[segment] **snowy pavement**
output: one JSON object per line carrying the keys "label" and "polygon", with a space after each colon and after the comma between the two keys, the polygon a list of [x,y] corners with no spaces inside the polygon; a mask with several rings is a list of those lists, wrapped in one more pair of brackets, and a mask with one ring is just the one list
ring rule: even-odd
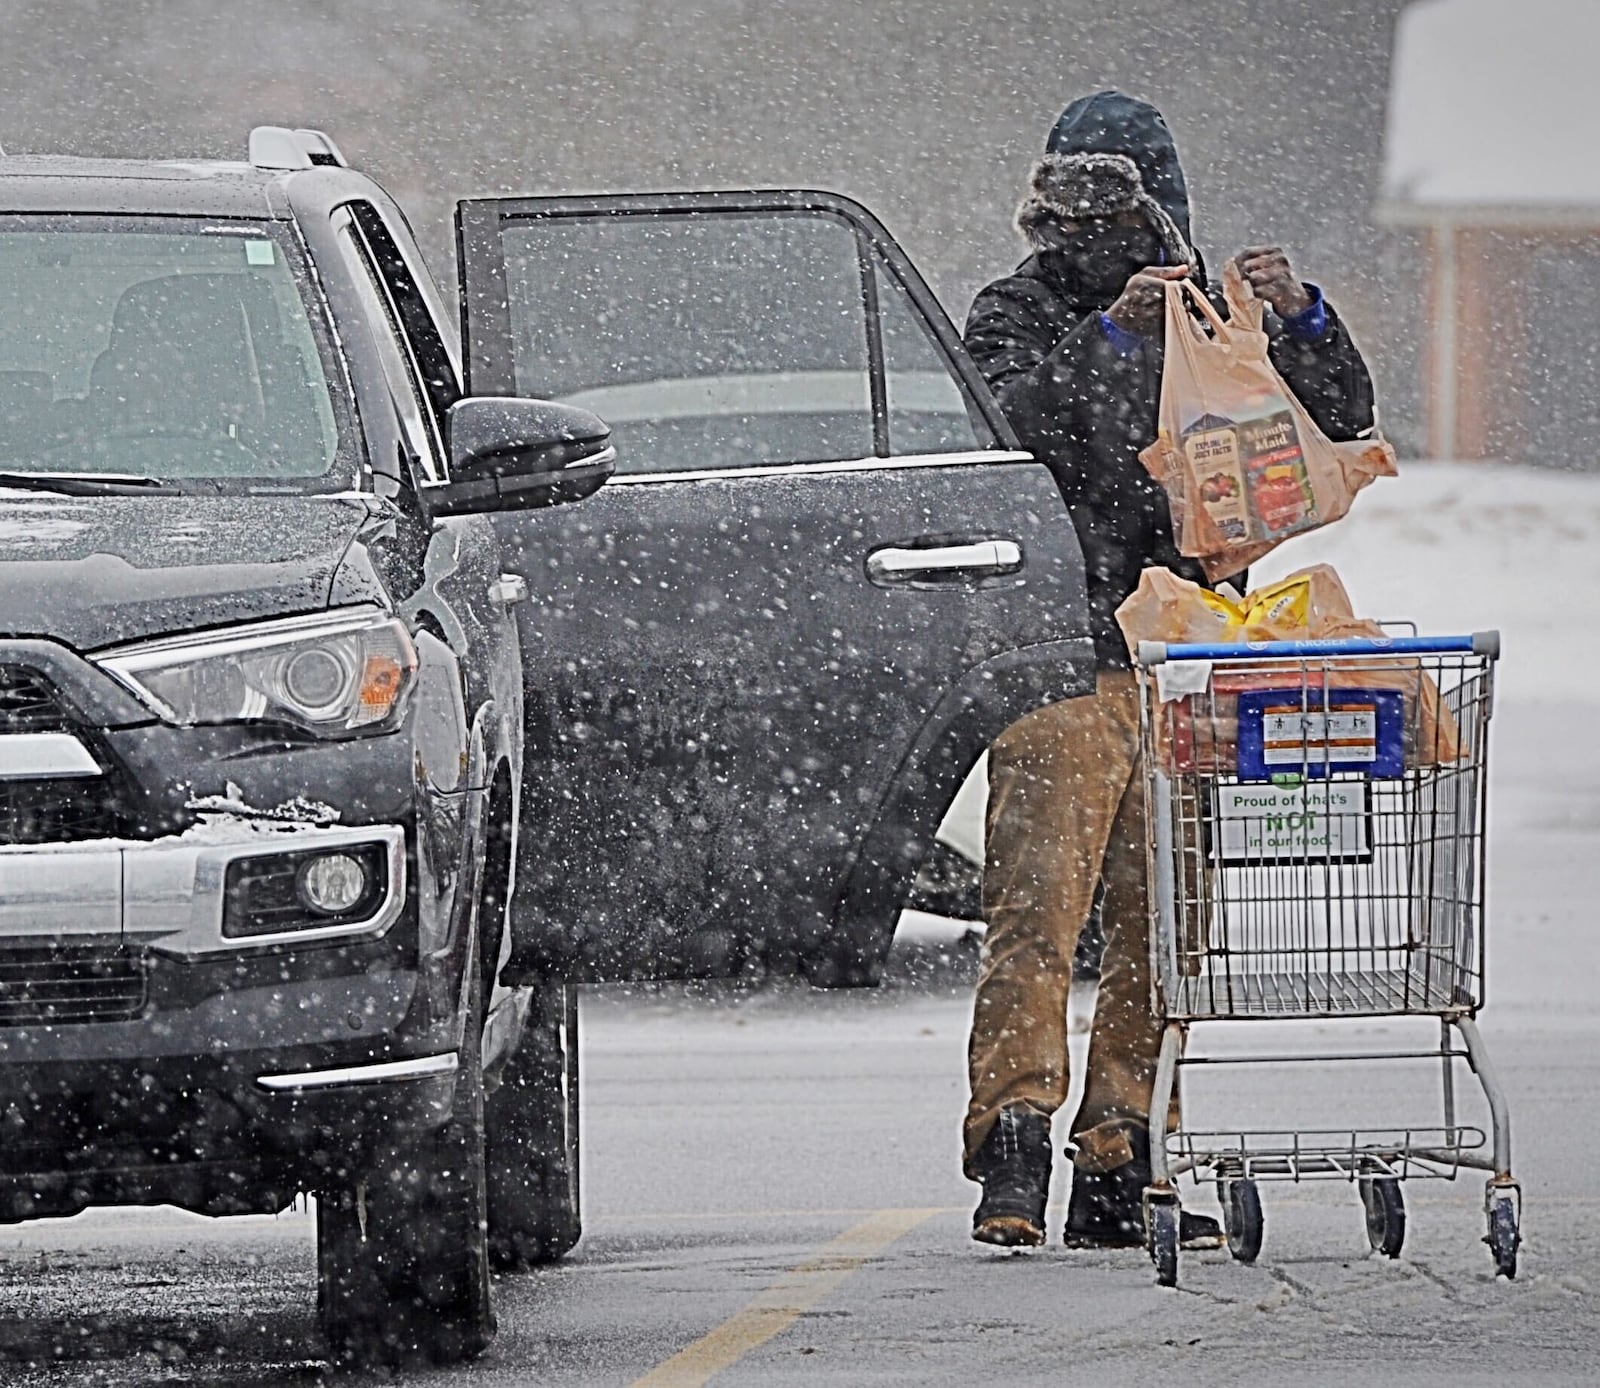
{"label": "snowy pavement", "polygon": [[[403,1381],[463,1385],[655,1383],[777,1384],[987,1384],[1167,1381],[1184,1386],[1594,1384],[1600,1373],[1600,929],[1600,695],[1600,480],[1413,464],[1398,482],[1378,483],[1342,526],[1286,549],[1272,575],[1327,557],[1339,566],[1363,614],[1415,616],[1429,630],[1500,625],[1507,643],[1492,749],[1489,1000],[1481,1025],[1511,1098],[1526,1238],[1518,1281],[1495,1281],[1482,1243],[1481,1177],[1409,1185],[1407,1246],[1395,1263],[1367,1254],[1358,1199],[1345,1184],[1263,1187],[1267,1233],[1260,1263],[1241,1267],[1223,1253],[1185,1255],[1178,1292],[1158,1289],[1142,1254],[1002,1253],[967,1240],[973,1190],[957,1169],[969,992],[946,975],[866,994],[615,989],[585,1001],[586,1237],[564,1267],[499,1281],[500,1337],[478,1365]],[[0,1384],[303,1384],[317,1379],[310,1218],[208,1222],[165,1211],[100,1212],[0,1230]],[[1315,1087],[1282,1067],[1194,1091],[1191,1116],[1322,1116],[1328,1123],[1425,1119],[1438,1103],[1432,1070],[1331,1067]],[[1382,1045],[1407,1027],[1363,1022],[1341,1028],[1355,1046]],[[1209,1190],[1184,1189],[1197,1207],[1215,1209]]]}

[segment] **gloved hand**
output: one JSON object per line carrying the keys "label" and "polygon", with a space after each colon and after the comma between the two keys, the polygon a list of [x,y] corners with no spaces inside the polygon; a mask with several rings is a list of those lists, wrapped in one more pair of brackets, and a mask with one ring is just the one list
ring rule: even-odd
{"label": "gloved hand", "polygon": [[1119,328],[1146,338],[1157,338],[1164,332],[1165,282],[1183,279],[1188,273],[1188,265],[1145,267],[1130,277],[1122,292],[1106,311],[1107,315]]}
{"label": "gloved hand", "polygon": [[1258,247],[1243,250],[1233,259],[1243,277],[1258,297],[1266,301],[1281,318],[1291,318],[1311,307],[1312,299],[1294,273],[1286,254],[1280,247]]}

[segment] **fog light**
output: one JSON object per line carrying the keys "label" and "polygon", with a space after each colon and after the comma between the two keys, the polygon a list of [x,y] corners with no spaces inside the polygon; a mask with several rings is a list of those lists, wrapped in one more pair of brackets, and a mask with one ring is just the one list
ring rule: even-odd
{"label": "fog light", "polygon": [[344,847],[326,847],[244,856],[229,863],[225,880],[222,935],[231,938],[251,938],[330,928],[371,918],[383,903],[389,884],[389,858],[385,844],[368,842]]}
{"label": "fog light", "polygon": [[367,868],[357,858],[345,853],[334,852],[312,857],[299,871],[297,887],[302,901],[313,910],[330,915],[342,914],[352,909],[365,895],[369,886]]}

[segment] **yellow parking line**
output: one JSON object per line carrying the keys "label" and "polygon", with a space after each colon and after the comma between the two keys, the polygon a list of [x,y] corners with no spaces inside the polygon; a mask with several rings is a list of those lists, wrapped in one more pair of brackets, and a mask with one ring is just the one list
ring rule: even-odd
{"label": "yellow parking line", "polygon": [[[689,1222],[724,1223],[763,1219],[829,1219],[877,1214],[873,1207],[825,1207],[821,1208],[787,1208],[744,1210],[641,1212],[623,1212],[603,1213],[592,1216],[585,1212],[585,1224],[626,1224],[632,1226],[647,1225],[659,1222]],[[932,1207],[927,1214],[951,1214],[964,1212],[965,1206]],[[1064,1205],[1052,1205],[1051,1209],[1065,1209]]]}
{"label": "yellow parking line", "polygon": [[781,1275],[740,1312],[636,1381],[632,1388],[698,1388],[774,1337],[831,1293],[845,1278],[929,1218],[946,1211],[941,1208],[880,1210],[833,1239],[813,1258]]}

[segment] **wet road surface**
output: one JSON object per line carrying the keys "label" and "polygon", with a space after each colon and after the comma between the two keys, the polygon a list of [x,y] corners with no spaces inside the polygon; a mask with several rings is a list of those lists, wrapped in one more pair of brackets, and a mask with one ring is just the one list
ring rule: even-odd
{"label": "wet road surface", "polygon": [[[1506,1082],[1520,1096],[1529,1234],[1522,1278],[1512,1286],[1490,1280],[1474,1180],[1409,1187],[1411,1226],[1404,1258],[1394,1264],[1366,1255],[1359,1205],[1347,1187],[1267,1188],[1267,1250],[1253,1269],[1215,1253],[1186,1257],[1179,1293],[1157,1290],[1142,1254],[995,1253],[966,1240],[970,1190],[954,1167],[965,1000],[955,995],[914,993],[872,998],[780,996],[600,998],[588,1007],[588,1233],[564,1267],[498,1281],[500,1336],[481,1362],[452,1372],[406,1373],[403,1381],[458,1385],[743,1383],[937,1383],[1062,1381],[1069,1372],[1164,1372],[1178,1382],[1278,1383],[1289,1361],[1304,1383],[1590,1382],[1600,1335],[1595,1259],[1600,1252],[1600,1202],[1586,1164],[1571,1161],[1535,1119],[1558,1113],[1567,1084],[1594,1086],[1597,1060],[1573,1057],[1562,1037],[1522,1038],[1500,1047]],[[208,1221],[162,1210],[99,1212],[7,1230],[0,1248],[0,1381],[9,1384],[301,1384],[324,1377],[314,1320],[312,1222],[304,1210],[271,1219]]]}
{"label": "wet road surface", "polygon": [[[973,1189],[959,1175],[957,1145],[970,995],[959,967],[900,968],[898,985],[876,994],[666,989],[587,996],[584,1009],[586,1238],[562,1267],[498,1280],[499,1338],[480,1362],[448,1371],[406,1372],[402,1382],[434,1385],[944,1384],[1091,1383],[1436,1385],[1593,1383],[1600,1360],[1600,1011],[1592,1001],[1600,966],[1600,800],[1593,766],[1574,760],[1564,713],[1508,710],[1500,736],[1489,1007],[1482,1025],[1512,1099],[1526,1207],[1522,1276],[1497,1284],[1482,1243],[1481,1179],[1409,1184],[1407,1246],[1395,1263],[1368,1254],[1358,1200],[1347,1185],[1265,1186],[1266,1247],[1256,1267],[1237,1265],[1223,1252],[1185,1256],[1179,1291],[1157,1289],[1142,1253],[996,1252],[967,1240]],[[111,1211],[0,1229],[0,1385],[315,1384],[328,1377],[315,1327],[311,1215],[215,1222],[157,1210]],[[1226,1098],[1196,1086],[1190,1110],[1250,1123],[1270,1114],[1353,1123],[1401,1114],[1420,1122],[1438,1101],[1428,1075],[1366,1068],[1334,1071],[1317,1092],[1281,1067],[1240,1079]],[[1396,1038],[1391,1024],[1364,1024],[1340,1044],[1381,1046]],[[1184,1188],[1195,1208],[1216,1209],[1209,1189]],[[1299,1044],[1327,1043],[1314,1025],[1299,1032]]]}

